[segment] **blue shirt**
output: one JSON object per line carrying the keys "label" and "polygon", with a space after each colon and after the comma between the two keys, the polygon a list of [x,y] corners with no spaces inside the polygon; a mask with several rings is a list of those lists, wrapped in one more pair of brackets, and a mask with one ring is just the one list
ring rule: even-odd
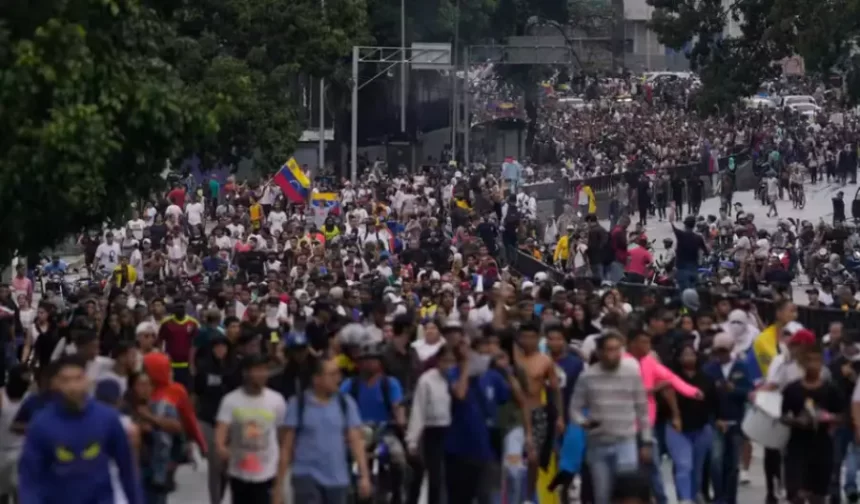
{"label": "blue shirt", "polygon": [[[462,401],[452,397],[452,415],[451,424],[447,431],[445,447],[446,453],[459,456],[472,461],[482,462],[494,460],[494,456],[491,446],[489,428],[492,424],[499,406],[510,398],[510,390],[507,382],[498,371],[491,369],[479,376],[471,378],[466,396]],[[454,367],[447,374],[452,387],[459,378],[459,367]]]}
{"label": "blue shirt", "polygon": [[[359,427],[361,423],[355,401],[347,395],[344,396],[346,407],[345,416],[337,395],[325,403],[319,402],[309,391],[305,393],[302,427],[298,432],[295,440],[294,459],[292,467],[292,475],[312,478],[319,485],[325,487],[349,487],[350,481],[345,434],[347,429]],[[297,396],[293,396],[288,402],[284,427],[294,429],[299,425]]]}
{"label": "blue shirt", "polygon": [[569,353],[555,362],[556,366],[556,371],[559,381],[559,385],[562,392],[563,407],[561,411],[566,413],[569,409],[569,404],[573,394],[574,386],[584,368],[584,364],[581,358],[574,354]]}
{"label": "blue shirt", "polygon": [[221,266],[226,263],[223,260],[217,257],[210,257],[203,258],[202,265],[204,272],[214,273],[219,271]]}
{"label": "blue shirt", "polygon": [[[386,407],[382,387],[382,380],[378,380],[371,387],[359,380],[356,400],[362,423],[391,423],[394,419]],[[403,401],[403,391],[399,380],[393,377],[384,377],[388,382],[389,404],[393,407]],[[353,385],[353,378],[348,378],[341,384],[341,393],[351,396]]]}
{"label": "blue shirt", "polygon": [[116,500],[111,479],[110,462],[114,462],[119,470],[119,478],[129,504],[143,504],[143,499],[138,472],[127,436],[116,411],[93,400],[88,400],[81,412],[68,411],[59,401],[52,402],[36,415],[29,426],[19,465],[21,504],[65,504],[71,502],[93,504],[113,504]]}
{"label": "blue shirt", "polygon": [[64,274],[69,266],[63,261],[61,259],[58,263],[50,262],[42,267],[42,271],[46,274],[53,274],[55,273],[60,274]]}
{"label": "blue shirt", "polygon": [[43,392],[41,393],[27,395],[23,400],[13,421],[14,424],[19,424],[28,425],[36,414],[50,404],[56,395],[50,392]]}

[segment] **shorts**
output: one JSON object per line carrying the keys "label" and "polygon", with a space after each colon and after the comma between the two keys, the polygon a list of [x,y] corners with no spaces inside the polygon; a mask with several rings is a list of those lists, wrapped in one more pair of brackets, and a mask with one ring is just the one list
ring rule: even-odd
{"label": "shorts", "polygon": [[783,458],[784,462],[785,484],[788,495],[796,495],[800,492],[805,492],[815,496],[828,496],[833,463],[833,451],[826,446],[818,446],[813,450],[793,450],[786,452]]}
{"label": "shorts", "polygon": [[18,461],[21,453],[17,452],[11,453],[4,453],[0,454],[0,495],[16,495],[18,486]]}

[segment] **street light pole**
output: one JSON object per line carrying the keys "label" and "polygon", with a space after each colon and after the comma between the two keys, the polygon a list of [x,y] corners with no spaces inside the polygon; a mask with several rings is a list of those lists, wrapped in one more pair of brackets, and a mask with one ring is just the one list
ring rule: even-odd
{"label": "street light pole", "polygon": [[352,79],[351,83],[352,89],[351,131],[351,150],[350,179],[353,184],[357,183],[357,149],[358,137],[357,133],[358,125],[358,106],[359,76],[359,54],[360,50],[359,46],[354,46],[352,60]]}
{"label": "street light pole", "polygon": [[459,118],[458,101],[457,74],[458,67],[457,62],[459,41],[460,15],[460,0],[457,0],[455,7],[455,23],[454,42],[452,50],[452,103],[451,126],[451,143],[452,159],[456,160],[458,125]]}
{"label": "street light pole", "polygon": [[406,61],[406,30],[405,26],[406,22],[405,5],[405,0],[401,0],[401,43],[403,64],[400,65],[400,96],[401,112],[400,123],[401,133],[406,133],[406,76],[408,68]]}
{"label": "street light pole", "polygon": [[464,67],[464,117],[464,163],[467,168],[470,163],[470,132],[471,128],[470,111],[470,90],[469,86],[470,82],[469,76],[471,57],[470,46],[466,46],[465,50]]}
{"label": "street light pole", "polygon": [[[318,151],[318,162],[317,175],[320,175],[325,165],[325,80],[321,77],[319,80],[319,128]],[[320,0],[322,15],[325,16],[325,0]]]}

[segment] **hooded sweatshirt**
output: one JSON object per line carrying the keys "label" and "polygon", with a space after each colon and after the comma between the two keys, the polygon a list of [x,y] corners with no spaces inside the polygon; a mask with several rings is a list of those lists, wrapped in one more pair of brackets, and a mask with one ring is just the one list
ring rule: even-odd
{"label": "hooded sweatshirt", "polygon": [[120,482],[129,504],[140,504],[144,502],[133,455],[127,436],[116,411],[93,400],[88,400],[82,411],[70,411],[59,401],[55,401],[45,407],[29,426],[19,465],[19,497],[21,504],[63,504],[74,502],[93,504],[113,504],[118,501],[111,482],[110,462],[114,462],[118,470]]}
{"label": "hooded sweatshirt", "polygon": [[694,398],[700,392],[699,389],[689,384],[663,365],[651,354],[649,354],[639,360],[631,354],[626,354],[627,357],[638,361],[643,385],[647,393],[648,413],[649,420],[652,427],[654,426],[657,414],[657,405],[655,395],[647,392],[652,391],[658,383],[668,382],[673,389],[684,397]]}
{"label": "hooded sweatshirt", "polygon": [[184,387],[180,384],[172,381],[170,361],[168,355],[158,352],[154,352],[144,356],[143,363],[144,369],[151,381],[153,389],[151,397],[152,402],[164,401],[174,406],[178,413],[185,432],[200,448],[201,453],[206,453],[207,447],[195,414],[192,404]]}

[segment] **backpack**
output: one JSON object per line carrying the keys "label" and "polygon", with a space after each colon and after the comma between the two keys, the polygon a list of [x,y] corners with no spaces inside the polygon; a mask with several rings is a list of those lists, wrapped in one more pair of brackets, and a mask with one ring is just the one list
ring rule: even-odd
{"label": "backpack", "polygon": [[[304,425],[305,395],[305,390],[297,390],[297,408],[298,422],[295,431],[297,437]],[[344,421],[345,431],[347,430],[348,408],[344,394],[338,393],[337,398]]]}
{"label": "backpack", "polygon": [[[390,390],[390,384],[388,376],[384,375],[380,384],[382,391],[384,405],[390,422],[394,420],[394,414]],[[358,399],[360,384],[359,380],[353,377],[349,393],[358,404]]]}
{"label": "backpack", "polygon": [[506,228],[515,228],[519,226],[520,217],[519,215],[519,211],[515,204],[509,204],[507,212],[503,223]]}

